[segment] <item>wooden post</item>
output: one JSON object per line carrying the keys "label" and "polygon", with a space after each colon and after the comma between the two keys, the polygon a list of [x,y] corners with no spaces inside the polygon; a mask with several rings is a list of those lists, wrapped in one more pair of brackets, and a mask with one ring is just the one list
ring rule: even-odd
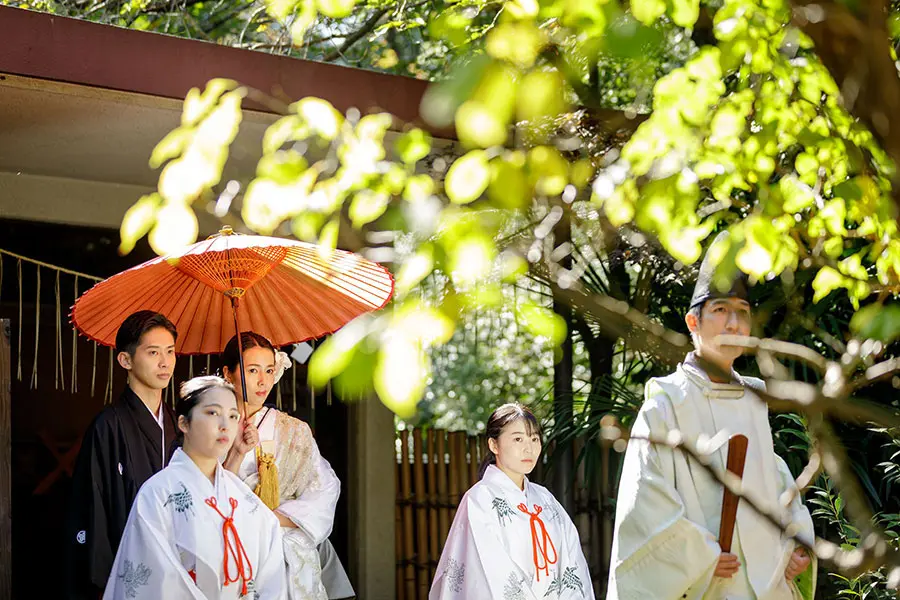
{"label": "wooden post", "polygon": [[418,575],[418,600],[427,600],[430,585],[429,570],[428,532],[427,521],[426,495],[422,435],[422,430],[417,428],[413,430],[414,464],[414,491],[416,522],[416,539],[417,543],[415,556]]}
{"label": "wooden post", "polygon": [[403,511],[404,560],[408,562],[404,571],[404,581],[406,600],[412,600],[416,598],[416,575],[413,563],[414,553],[413,511],[410,501],[412,497],[411,478],[409,460],[409,431],[400,431],[401,441],[401,496],[404,502]]}
{"label": "wooden post", "polygon": [[396,567],[396,600],[407,600],[405,596],[404,571],[404,556],[402,508],[402,491],[400,486],[401,476],[401,462],[397,460],[396,467],[396,481],[395,526],[395,545]]}
{"label": "wooden post", "polygon": [[449,458],[449,489],[448,502],[450,506],[450,516],[451,520],[455,517],[460,498],[460,491],[459,487],[460,478],[459,476],[460,464],[458,448],[459,447],[458,440],[459,437],[458,432],[448,432]]}
{"label": "wooden post", "polygon": [[446,432],[442,430],[433,430],[432,433],[437,436],[437,475],[438,495],[441,505],[439,511],[439,527],[440,533],[439,538],[440,548],[442,549],[450,528],[450,516],[448,486],[447,467],[446,456],[447,452],[446,443]]}
{"label": "wooden post", "polygon": [[3,318],[0,322],[0,598],[7,599],[12,597],[11,524],[11,365],[10,335],[11,321]]}
{"label": "wooden post", "polygon": [[479,464],[477,452],[478,439],[474,436],[470,436],[468,440],[469,455],[468,476],[469,479],[467,489],[476,483]]}
{"label": "wooden post", "polygon": [[428,459],[427,476],[428,500],[429,507],[428,512],[429,560],[429,581],[433,581],[436,569],[436,564],[440,557],[439,538],[440,534],[439,529],[437,481],[437,473],[436,464],[437,460],[435,438],[438,432],[431,428],[428,432],[426,447]]}

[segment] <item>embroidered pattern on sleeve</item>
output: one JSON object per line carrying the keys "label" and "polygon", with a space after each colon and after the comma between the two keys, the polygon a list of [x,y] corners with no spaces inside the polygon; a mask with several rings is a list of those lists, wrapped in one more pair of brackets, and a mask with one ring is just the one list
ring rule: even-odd
{"label": "embroidered pattern on sleeve", "polygon": [[176,512],[185,514],[184,513],[190,512],[194,516],[192,497],[190,492],[182,482],[179,483],[183,491],[170,493],[163,507],[167,506],[171,503],[175,509]]}
{"label": "embroidered pattern on sleeve", "polygon": [[571,566],[566,568],[562,574],[557,574],[556,578],[551,583],[544,596],[545,598],[556,592],[556,597],[560,598],[565,591],[570,590],[576,590],[580,593],[580,597],[584,597],[584,592],[583,585],[577,573],[577,567]]}
{"label": "embroidered pattern on sleeve", "polygon": [[248,490],[244,497],[245,501],[249,504],[251,508],[247,511],[251,514],[254,514],[259,510],[260,502],[258,498],[252,491]]}
{"label": "embroidered pattern on sleeve", "polygon": [[140,562],[136,567],[130,560],[124,560],[124,572],[117,575],[118,579],[122,579],[126,598],[137,598],[138,588],[143,586],[148,585],[152,570]]}
{"label": "embroidered pattern on sleeve", "polygon": [[458,593],[462,592],[465,575],[465,565],[450,557],[445,572],[445,576],[448,582],[449,587],[454,593]]}
{"label": "embroidered pattern on sleeve", "polygon": [[503,600],[524,600],[525,596],[523,586],[524,582],[514,573],[510,573],[504,588]]}
{"label": "embroidered pattern on sleeve", "polygon": [[247,582],[247,593],[241,597],[241,600],[260,600],[261,596],[256,586],[255,580],[251,580]]}
{"label": "embroidered pattern on sleeve", "polygon": [[511,522],[512,518],[516,514],[505,498],[499,497],[495,497],[492,501],[492,506],[497,514],[499,523],[503,526],[505,526],[507,522]]}

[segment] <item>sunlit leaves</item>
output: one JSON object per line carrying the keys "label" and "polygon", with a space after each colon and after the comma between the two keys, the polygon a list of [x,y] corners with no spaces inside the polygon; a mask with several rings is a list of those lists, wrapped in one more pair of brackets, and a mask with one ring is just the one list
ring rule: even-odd
{"label": "sunlit leaves", "polygon": [[872,339],[886,343],[891,343],[900,337],[900,305],[893,303],[885,305],[876,303],[859,310],[853,317],[850,323],[851,330],[858,336],[864,339]]}
{"label": "sunlit leaves", "polygon": [[165,255],[176,252],[197,240],[198,222],[195,213],[186,206],[178,204],[167,204],[156,213],[156,222],[149,234],[148,240],[154,252],[160,255]]}
{"label": "sunlit leaves", "polygon": [[404,259],[396,275],[396,280],[395,289],[397,294],[402,296],[408,293],[433,271],[434,265],[433,250],[430,245],[425,245],[412,255]]}
{"label": "sunlit leaves", "polygon": [[474,150],[454,162],[447,174],[445,182],[445,189],[450,201],[459,204],[468,204],[479,198],[487,187],[490,181],[491,174],[486,153],[479,150]]}
{"label": "sunlit leaves", "polygon": [[191,88],[185,98],[182,114],[182,125],[190,127],[196,125],[219,101],[224,93],[238,88],[238,84],[232,80],[222,79],[215,79],[208,82],[203,92],[196,88]]}
{"label": "sunlit leaves", "polygon": [[521,68],[527,68],[533,65],[546,41],[543,32],[532,22],[524,21],[522,22],[508,22],[495,27],[487,37],[486,50],[494,58],[507,61]]}
{"label": "sunlit leaves", "polygon": [[521,322],[533,335],[545,338],[553,345],[560,345],[566,336],[567,328],[564,319],[552,311],[544,307],[529,303],[523,303],[517,307],[517,313]]}
{"label": "sunlit leaves", "polygon": [[343,121],[343,116],[328,101],[310,97],[297,102],[294,107],[295,111],[305,122],[312,132],[325,140],[331,140],[336,139]]}
{"label": "sunlit leaves", "polygon": [[156,214],[162,201],[158,194],[154,193],[144,196],[127,211],[120,227],[120,239],[119,254],[128,254],[134,247],[136,242],[150,231],[156,220]]}
{"label": "sunlit leaves", "polygon": [[405,133],[396,141],[395,146],[398,155],[402,161],[408,164],[413,164],[426,157],[429,153],[431,149],[431,136],[426,132],[420,129],[416,128]]}
{"label": "sunlit leaves", "polygon": [[390,198],[387,194],[377,192],[370,190],[363,190],[356,194],[350,204],[349,215],[353,226],[358,229],[374,221],[384,214],[387,209]]}
{"label": "sunlit leaves", "polygon": [[421,346],[413,340],[398,336],[387,340],[383,345],[375,368],[373,381],[375,390],[382,402],[397,415],[401,418],[410,418],[415,412],[415,408],[424,391],[430,369],[427,356]]}
{"label": "sunlit leaves", "polygon": [[497,252],[496,245],[488,236],[478,232],[474,232],[458,239],[452,244],[448,268],[451,278],[457,287],[464,288],[475,285],[486,278],[490,273],[493,267],[493,262]]}
{"label": "sunlit leaves", "polygon": [[317,6],[320,12],[324,15],[331,18],[337,19],[345,17],[349,15],[359,0],[316,0]]}

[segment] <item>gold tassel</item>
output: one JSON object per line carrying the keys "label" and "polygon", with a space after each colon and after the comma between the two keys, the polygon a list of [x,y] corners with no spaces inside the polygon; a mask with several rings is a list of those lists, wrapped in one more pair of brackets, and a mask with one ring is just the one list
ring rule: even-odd
{"label": "gold tassel", "polygon": [[256,451],[259,479],[258,483],[254,490],[254,492],[267,507],[274,511],[280,505],[279,488],[279,479],[274,455],[262,452],[261,447],[257,446]]}
{"label": "gold tassel", "polygon": [[189,379],[193,379],[194,375],[193,359],[193,355],[189,355]]}
{"label": "gold tassel", "polygon": [[281,383],[280,381],[276,383],[276,407],[278,410],[282,410],[282,400]]}

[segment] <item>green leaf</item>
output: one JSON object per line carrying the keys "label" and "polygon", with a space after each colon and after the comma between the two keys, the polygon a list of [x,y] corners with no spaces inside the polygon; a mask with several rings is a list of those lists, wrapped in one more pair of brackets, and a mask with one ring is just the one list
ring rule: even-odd
{"label": "green leaf", "polygon": [[814,303],[818,303],[822,299],[829,295],[833,291],[846,286],[845,278],[836,270],[831,267],[825,266],[820,269],[813,281],[812,285],[814,292]]}
{"label": "green leaf", "polygon": [[125,214],[120,229],[120,238],[119,255],[129,254],[138,240],[148,233],[155,223],[156,219],[156,214],[162,204],[162,199],[158,193],[151,193],[140,198],[135,204],[131,206]]}
{"label": "green leaf", "polygon": [[454,242],[447,250],[449,257],[448,264],[453,282],[459,287],[463,288],[477,284],[490,274],[497,251],[496,246],[491,238],[483,233],[477,231],[465,235]]}
{"label": "green leaf", "polygon": [[455,161],[448,171],[444,184],[447,195],[454,204],[467,204],[473,202],[481,196],[490,182],[491,173],[486,153],[481,150],[473,150]]}
{"label": "green leaf", "polygon": [[312,388],[321,388],[340,373],[344,371],[350,363],[359,345],[365,337],[365,320],[352,322],[324,341],[315,351],[310,359],[308,373],[308,380]]}
{"label": "green leaf", "polygon": [[532,335],[546,338],[555,346],[559,346],[565,339],[567,331],[565,320],[559,315],[544,307],[529,303],[522,303],[517,308],[518,317],[520,321]]}
{"label": "green leaf", "polygon": [[356,194],[349,208],[349,215],[354,228],[359,229],[365,225],[374,221],[384,214],[388,206],[390,199],[387,194],[375,192],[371,190],[365,189]]}
{"label": "green leaf", "polygon": [[410,291],[432,272],[434,266],[433,249],[430,245],[424,245],[414,254],[404,259],[396,275],[396,293],[400,296],[406,295]]}
{"label": "green leaf", "polygon": [[394,145],[397,153],[404,162],[408,164],[413,164],[426,157],[430,153],[432,140],[430,135],[426,132],[417,128],[409,131],[400,136]]}
{"label": "green leaf", "polygon": [[353,10],[354,6],[357,4],[357,0],[317,0],[317,6],[319,11],[326,16],[335,19],[340,19],[349,16]]}
{"label": "green leaf", "polygon": [[319,232],[325,221],[326,216],[320,212],[308,211],[304,211],[294,217],[292,221],[292,234],[300,240],[310,243],[317,241]]}
{"label": "green leaf", "polygon": [[199,228],[197,218],[193,210],[181,204],[171,203],[165,205],[156,212],[156,221],[148,237],[152,249],[159,255],[169,255],[182,250],[196,241]]}
{"label": "green leaf", "polygon": [[491,164],[491,180],[488,190],[488,196],[493,204],[500,207],[512,209],[526,208],[531,200],[531,190],[521,165],[517,165],[510,161],[504,160],[494,160]]}
{"label": "green leaf", "polygon": [[291,25],[291,34],[292,40],[296,46],[302,45],[307,31],[315,22],[317,15],[316,5],[314,0],[300,0],[300,9],[297,13]]}
{"label": "green leaf", "polygon": [[182,126],[175,129],[165,136],[156,146],[153,150],[150,157],[149,164],[152,169],[157,169],[169,160],[180,156],[191,140],[194,132],[194,128]]}
{"label": "green leaf", "polygon": [[850,321],[850,327],[856,336],[866,339],[873,339],[888,344],[900,338],[900,305],[893,303],[885,305],[877,303],[865,307],[856,312]]}
{"label": "green leaf", "polygon": [[415,415],[417,403],[423,395],[430,371],[427,357],[421,346],[413,340],[401,335],[394,335],[387,340],[379,353],[373,381],[376,392],[383,403],[401,418],[407,419]]}
{"label": "green leaf", "polygon": [[633,15],[637,20],[646,25],[651,25],[660,17],[665,13],[666,5],[664,0],[634,0],[631,4],[631,11]]}
{"label": "green leaf", "polygon": [[182,115],[182,126],[195,126],[214,106],[225,92],[238,88],[237,82],[226,79],[218,78],[208,82],[202,94],[198,88],[191,88],[185,98]]}
{"label": "green leaf", "polygon": [[293,11],[299,0],[265,0],[267,11],[274,17],[279,20],[285,20]]}
{"label": "green leaf", "polygon": [[315,133],[325,140],[334,140],[337,136],[343,123],[343,116],[328,102],[318,98],[308,97],[297,102],[293,107],[296,112]]}
{"label": "green leaf", "polygon": [[333,253],[337,246],[340,222],[339,217],[333,217],[322,229],[319,236],[317,249],[320,256],[324,258],[329,258]]}
{"label": "green leaf", "polygon": [[673,22],[677,25],[684,28],[692,29],[699,17],[700,0],[672,0],[673,9],[671,14]]}
{"label": "green leaf", "polygon": [[264,154],[269,154],[275,152],[289,140],[303,139],[307,134],[302,121],[297,115],[289,115],[280,118],[266,129],[264,134],[262,146]]}

